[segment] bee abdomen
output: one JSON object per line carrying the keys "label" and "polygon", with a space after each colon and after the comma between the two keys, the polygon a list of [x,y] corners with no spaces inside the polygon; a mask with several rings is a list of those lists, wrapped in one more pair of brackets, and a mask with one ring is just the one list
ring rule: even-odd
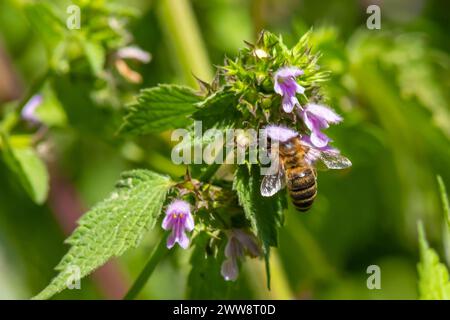
{"label": "bee abdomen", "polygon": [[317,194],[317,190],[316,177],[311,169],[307,169],[299,173],[295,174],[291,176],[291,179],[289,179],[288,187],[291,198],[294,205],[299,211],[307,211],[312,205]]}
{"label": "bee abdomen", "polygon": [[297,170],[296,171],[292,170],[288,174],[288,188],[291,190],[300,190],[309,188],[315,185],[316,183],[316,178],[313,172],[310,168],[301,171]]}

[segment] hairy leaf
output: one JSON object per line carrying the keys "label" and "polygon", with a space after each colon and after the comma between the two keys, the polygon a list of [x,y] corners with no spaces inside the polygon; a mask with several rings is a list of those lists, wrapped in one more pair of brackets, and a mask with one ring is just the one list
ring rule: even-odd
{"label": "hairy leaf", "polygon": [[33,201],[38,204],[44,203],[47,197],[49,185],[49,179],[47,169],[44,163],[35,152],[33,148],[29,147],[16,147],[12,146],[7,136],[3,134],[0,137],[2,149],[2,154],[5,162],[10,169],[16,176],[23,187]]}
{"label": "hairy leaf", "polygon": [[129,107],[120,131],[129,134],[140,135],[172,129],[184,127],[193,122],[188,118],[196,109],[196,104],[203,100],[193,90],[187,87],[172,85],[160,85],[156,87],[142,90],[137,99],[137,103],[133,104]]}
{"label": "hairy leaf", "polygon": [[75,268],[79,268],[80,277],[84,277],[103,264],[112,257],[119,256],[132,247],[136,247],[147,230],[153,227],[160,214],[167,192],[171,185],[170,179],[147,170],[133,170],[122,174],[120,181],[116,184],[116,190],[106,199],[95,206],[80,219],[78,229],[65,241],[72,246],[55,269],[61,271],[42,292],[37,295],[34,299],[47,299],[66,288],[66,283],[72,279]]}
{"label": "hairy leaf", "polygon": [[277,246],[278,242],[278,229],[282,222],[282,214],[283,208],[282,201],[282,197],[278,194],[272,197],[263,197],[260,192],[260,186],[262,178],[260,173],[259,166],[255,165],[251,166],[250,173],[245,165],[240,165],[236,171],[235,175],[233,188],[237,192],[240,204],[243,206],[246,216],[250,221],[254,233],[262,240],[265,256],[267,276],[269,286],[270,280],[269,264],[270,246]]}
{"label": "hairy leaf", "polygon": [[239,117],[239,114],[234,107],[237,105],[237,98],[233,92],[223,91],[218,91],[199,104],[200,109],[195,112],[192,117],[196,120],[201,121],[204,129],[217,128],[225,128],[232,127],[235,122]]}
{"label": "hairy leaf", "polygon": [[418,265],[419,281],[419,295],[420,299],[433,300],[446,300],[450,299],[450,284],[448,271],[445,265],[439,261],[439,258],[437,254],[433,249],[429,247],[422,224],[420,222],[418,226],[420,253],[421,260]]}

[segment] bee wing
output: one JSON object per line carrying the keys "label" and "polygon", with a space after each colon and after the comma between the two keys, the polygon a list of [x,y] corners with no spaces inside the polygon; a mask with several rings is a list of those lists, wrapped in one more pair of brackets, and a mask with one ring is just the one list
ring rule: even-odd
{"label": "bee wing", "polygon": [[262,180],[260,189],[261,193],[262,196],[267,197],[273,196],[276,193],[282,189],[285,185],[285,178],[284,171],[280,168],[276,174],[270,175],[265,175]]}
{"label": "bee wing", "polygon": [[315,165],[319,170],[334,169],[344,169],[349,167],[353,165],[352,164],[350,160],[337,152],[329,151],[324,151],[314,150],[314,152],[317,152],[317,161]]}

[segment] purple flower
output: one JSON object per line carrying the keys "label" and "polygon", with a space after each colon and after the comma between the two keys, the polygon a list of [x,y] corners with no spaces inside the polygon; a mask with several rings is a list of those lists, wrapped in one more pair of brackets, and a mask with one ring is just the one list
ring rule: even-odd
{"label": "purple flower", "polygon": [[308,104],[305,108],[300,111],[300,115],[308,129],[312,132],[310,138],[312,145],[318,148],[322,148],[326,146],[330,140],[330,138],[320,131],[327,128],[328,128],[330,123],[338,123],[343,120],[341,117],[328,107],[316,104]]}
{"label": "purple flower", "polygon": [[292,112],[295,106],[301,106],[296,96],[297,93],[302,94],[304,93],[305,89],[296,82],[296,77],[302,75],[303,71],[296,67],[282,67],[275,72],[274,79],[274,88],[275,92],[279,94],[283,97],[282,102],[283,110],[287,113]]}
{"label": "purple flower", "polygon": [[126,47],[119,49],[117,52],[117,56],[121,59],[129,59],[136,60],[143,63],[149,63],[151,59],[151,55],[147,52],[137,47]]}
{"label": "purple flower", "polygon": [[30,98],[30,99],[25,105],[22,110],[21,113],[21,118],[33,124],[38,124],[42,121],[36,116],[36,109],[42,104],[43,100],[43,96],[41,95],[35,95]]}
{"label": "purple flower", "polygon": [[264,129],[267,136],[273,140],[280,142],[285,142],[293,138],[294,137],[298,136],[297,132],[289,128],[278,125],[269,125],[264,128]]}
{"label": "purple flower", "polygon": [[239,273],[238,266],[238,259],[242,259],[246,253],[252,257],[256,257],[261,255],[261,250],[258,244],[257,240],[255,236],[244,231],[239,229],[233,229],[228,232],[228,241],[225,248],[225,256],[226,258],[222,264],[221,269],[221,273],[226,281],[235,281],[237,278]]}
{"label": "purple flower", "polygon": [[189,245],[189,239],[185,233],[185,230],[192,231],[194,228],[194,221],[190,211],[190,204],[182,200],[174,200],[168,207],[166,211],[166,215],[162,223],[162,228],[165,230],[173,230],[167,241],[167,248],[170,249],[177,243],[183,248],[186,249]]}
{"label": "purple flower", "polygon": [[151,55],[147,52],[137,47],[125,47],[120,49],[116,52],[115,59],[114,63],[118,72],[128,81],[134,83],[138,83],[142,82],[142,76],[137,72],[131,69],[125,60],[133,60],[138,61],[144,63],[148,63],[151,59]]}

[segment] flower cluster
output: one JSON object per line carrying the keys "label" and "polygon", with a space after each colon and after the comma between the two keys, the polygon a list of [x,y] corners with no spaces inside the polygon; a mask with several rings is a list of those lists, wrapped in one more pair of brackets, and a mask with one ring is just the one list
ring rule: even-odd
{"label": "flower cluster", "polygon": [[[226,59],[225,65],[220,67],[213,82],[209,84],[200,81],[205,99],[209,103],[202,104],[194,119],[200,119],[204,116],[213,117],[219,114],[208,109],[219,109],[221,119],[216,119],[215,126],[232,127],[239,129],[248,129],[265,128],[265,133],[270,139],[283,143],[297,137],[301,139],[301,143],[310,148],[305,154],[305,160],[311,164],[324,159],[329,162],[324,165],[334,169],[349,167],[352,163],[329,145],[331,140],[324,132],[330,125],[340,123],[342,119],[335,111],[320,103],[321,97],[319,84],[327,79],[327,74],[316,65],[318,56],[312,53],[308,44],[308,35],[302,38],[294,48],[288,49],[283,43],[281,38],[269,33],[262,33],[257,42],[242,50],[234,60]],[[180,187],[180,197],[191,193],[195,197],[196,219],[199,231],[205,231],[211,236],[210,243],[216,254],[226,241],[220,273],[226,281],[235,281],[239,273],[239,263],[245,256],[258,257],[262,255],[260,240],[253,234],[254,230],[247,229],[250,224],[241,223],[243,219],[231,219],[245,215],[241,207],[236,210],[228,210],[228,206],[233,209],[239,206],[239,201],[229,200],[220,202],[217,197],[204,193],[211,187],[197,188],[191,179],[186,187]],[[172,230],[167,242],[167,247],[171,248],[177,243],[184,249],[188,248],[190,241],[185,232],[194,230],[194,219],[191,213],[190,204],[182,200],[175,200],[168,206],[162,226],[165,230]],[[131,50],[123,50],[121,58],[135,58],[140,56],[140,60],[149,60],[142,53]],[[249,143],[247,137],[241,135],[235,138],[238,145],[245,146]],[[208,212],[212,206],[215,210],[219,207],[218,203],[225,203],[222,217],[217,209],[214,213]],[[222,107],[231,109],[222,112]],[[207,206],[210,199],[211,206]],[[203,215],[201,210],[207,211]],[[268,248],[264,247],[265,253]]]}
{"label": "flower cluster", "polygon": [[311,144],[317,148],[326,148],[331,139],[320,130],[329,128],[329,124],[339,123],[343,119],[329,108],[325,106],[313,103],[309,103],[304,106],[301,106],[296,96],[298,94],[304,94],[305,89],[296,82],[296,78],[304,73],[303,71],[296,67],[282,67],[274,74],[274,91],[278,94],[282,96],[282,105],[284,112],[289,113],[295,111],[299,114],[307,128],[310,130],[310,135],[306,138]]}

